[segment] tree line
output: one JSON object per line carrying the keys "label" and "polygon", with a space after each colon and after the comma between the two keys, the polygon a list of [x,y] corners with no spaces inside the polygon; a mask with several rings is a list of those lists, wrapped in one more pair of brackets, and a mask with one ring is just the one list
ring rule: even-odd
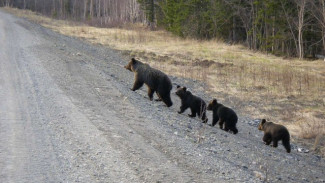
{"label": "tree line", "polygon": [[[325,54],[325,4],[324,0],[173,0],[138,0],[145,11],[147,15],[154,16],[158,27],[162,27],[182,37],[193,37],[199,39],[221,39],[229,43],[243,43],[251,49],[279,55],[293,56],[301,58],[308,57],[314,57],[319,54]],[[152,9],[152,1],[155,7]]]}
{"label": "tree line", "polygon": [[127,23],[146,22],[146,18],[137,0],[0,0],[0,6],[8,6],[17,8],[22,9],[28,9],[54,18],[65,19],[71,19],[77,21],[81,21],[86,22],[92,25],[104,27],[112,27],[119,26],[122,24]]}
{"label": "tree line", "polygon": [[231,44],[237,43],[241,43],[253,50],[257,50],[278,55],[302,58],[325,54],[325,0],[212,0],[0,0],[0,5],[5,6],[11,6],[24,9],[28,9],[57,18],[65,19],[69,18],[79,21],[86,21],[92,25],[108,27],[111,26],[118,26],[126,22],[135,23],[142,23],[147,25],[153,30],[157,28],[165,29],[181,37],[189,37],[199,39],[220,39]]}

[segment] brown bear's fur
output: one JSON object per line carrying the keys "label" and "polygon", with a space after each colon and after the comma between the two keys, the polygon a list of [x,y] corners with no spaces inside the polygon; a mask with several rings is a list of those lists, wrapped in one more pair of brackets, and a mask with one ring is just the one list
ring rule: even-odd
{"label": "brown bear's fur", "polygon": [[235,112],[231,109],[219,103],[218,103],[216,99],[213,99],[213,100],[209,102],[207,109],[208,110],[213,111],[213,118],[212,125],[210,126],[214,126],[219,122],[220,129],[222,129],[226,131],[231,131],[235,134],[239,133],[238,132],[238,129],[236,128],[236,124],[238,120],[238,118]]}
{"label": "brown bear's fur", "polygon": [[132,89],[130,89],[134,91],[137,90],[143,86],[145,83],[148,87],[148,95],[150,100],[153,100],[153,96],[154,92],[156,92],[160,100],[162,100],[169,108],[173,104],[170,97],[170,92],[172,88],[172,84],[170,80],[167,75],[160,71],[156,69],[152,68],[147,64],[145,64],[133,58],[132,58],[130,62],[125,66],[124,67],[130,71],[135,73],[135,81]]}
{"label": "brown bear's fur", "polygon": [[192,115],[189,114],[190,117],[196,117],[196,113],[203,121],[203,123],[207,123],[208,119],[206,116],[206,103],[200,98],[194,95],[189,91],[186,90],[186,87],[182,87],[178,86],[177,87],[176,95],[180,97],[181,101],[181,104],[180,111],[178,111],[179,114],[183,113],[188,107],[189,109],[190,107]]}
{"label": "brown bear's fur", "polygon": [[264,141],[266,145],[270,145],[270,144],[273,140],[273,147],[277,147],[278,145],[278,141],[282,139],[282,143],[288,153],[290,153],[291,149],[290,142],[290,135],[287,129],[287,128],[282,125],[276,124],[272,122],[266,122],[266,120],[264,119],[262,119],[258,127],[258,130],[263,131],[264,131],[263,141]]}

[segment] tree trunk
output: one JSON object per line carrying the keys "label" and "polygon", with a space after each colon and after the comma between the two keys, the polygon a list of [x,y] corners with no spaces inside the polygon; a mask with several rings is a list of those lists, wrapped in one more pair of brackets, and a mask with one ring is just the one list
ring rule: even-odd
{"label": "tree trunk", "polygon": [[64,16],[63,15],[63,0],[60,0],[60,17]]}
{"label": "tree trunk", "polygon": [[304,19],[304,15],[306,0],[300,0],[297,5],[298,11],[298,38],[299,54],[299,59],[303,59],[304,55],[303,40],[302,34],[303,34]]}
{"label": "tree trunk", "polygon": [[89,10],[87,8],[88,0],[84,0],[84,8],[83,19],[86,20],[87,16],[86,18],[87,14],[87,10]]}
{"label": "tree trunk", "polygon": [[232,41],[233,43],[237,42],[236,37],[236,31],[235,26],[236,28],[235,16],[233,16],[232,19],[232,24],[233,22],[232,29]]}
{"label": "tree trunk", "polygon": [[34,11],[37,11],[37,0],[34,0]]}
{"label": "tree trunk", "polygon": [[273,16],[272,19],[272,47],[271,50],[273,54],[274,52],[275,38],[275,16]]}
{"label": "tree trunk", "polygon": [[72,4],[72,18],[76,18],[76,1],[78,0],[74,0]]}
{"label": "tree trunk", "polygon": [[155,21],[154,23],[155,17],[154,19],[155,14],[154,1],[155,0],[150,0],[150,21],[149,19],[150,23],[150,30],[154,30],[155,28]]}
{"label": "tree trunk", "polygon": [[281,2],[281,6],[283,11],[285,15],[286,20],[289,27],[290,32],[292,37],[293,38],[296,50],[296,54],[299,54],[298,42],[296,36],[295,32],[294,34],[294,29],[292,23],[293,23],[290,19],[289,21],[289,16],[287,10],[284,5],[283,2],[284,1],[279,1]]}
{"label": "tree trunk", "polygon": [[322,51],[324,55],[325,53],[325,4],[324,0],[320,0],[322,7],[322,24],[321,22],[322,30],[322,36],[323,50],[324,51]]}
{"label": "tree trunk", "polygon": [[56,4],[55,0],[52,0],[52,6],[53,6],[52,10],[52,14],[53,16],[56,12]]}
{"label": "tree trunk", "polygon": [[101,16],[101,0],[98,0],[97,9],[97,18],[100,18]]}
{"label": "tree trunk", "polygon": [[93,18],[93,0],[90,0],[90,4],[89,9],[90,13],[90,17]]}
{"label": "tree trunk", "polygon": [[257,34],[256,30],[257,32],[256,28],[257,29],[255,21],[256,17],[255,18],[256,14],[254,4],[254,0],[249,1],[251,2],[251,10],[252,8],[251,12],[252,10],[251,20],[252,30],[253,28],[252,33],[252,47],[255,51],[257,48]]}

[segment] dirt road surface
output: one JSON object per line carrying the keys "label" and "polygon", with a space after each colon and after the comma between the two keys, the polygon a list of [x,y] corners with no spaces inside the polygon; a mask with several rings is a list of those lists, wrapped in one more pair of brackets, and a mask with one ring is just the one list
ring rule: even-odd
{"label": "dirt road surface", "polygon": [[[200,119],[192,119],[187,116],[188,111],[181,115],[176,112],[180,105],[180,100],[175,96],[175,85],[172,96],[174,104],[170,109],[161,102],[149,101],[146,92],[146,88],[136,92],[130,91],[133,81],[133,74],[121,67],[130,59],[118,52],[98,45],[91,45],[82,41],[60,35],[38,25],[13,16],[0,10],[0,182],[264,182],[325,182],[325,164],[323,159],[311,153],[299,153],[294,150],[289,155],[280,144],[277,149],[264,145],[261,140],[263,134],[256,129],[256,121],[239,113],[238,135],[234,135],[200,123]],[[173,83],[187,86],[194,93],[209,101],[212,97],[205,93],[203,83],[182,78],[171,77]],[[211,113],[207,113],[211,123]]]}

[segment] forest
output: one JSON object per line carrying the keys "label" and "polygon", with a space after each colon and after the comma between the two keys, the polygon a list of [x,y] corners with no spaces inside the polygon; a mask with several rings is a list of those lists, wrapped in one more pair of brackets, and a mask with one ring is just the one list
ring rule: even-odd
{"label": "forest", "polygon": [[165,29],[180,37],[202,40],[221,40],[230,44],[242,44],[246,46],[250,49],[281,56],[302,58],[322,58],[325,53],[325,4],[324,0],[221,0],[0,0],[0,6],[8,6],[23,9],[28,9],[54,18],[81,21],[93,26],[106,27],[119,27],[131,23],[139,23],[143,24],[153,31],[159,29]]}

